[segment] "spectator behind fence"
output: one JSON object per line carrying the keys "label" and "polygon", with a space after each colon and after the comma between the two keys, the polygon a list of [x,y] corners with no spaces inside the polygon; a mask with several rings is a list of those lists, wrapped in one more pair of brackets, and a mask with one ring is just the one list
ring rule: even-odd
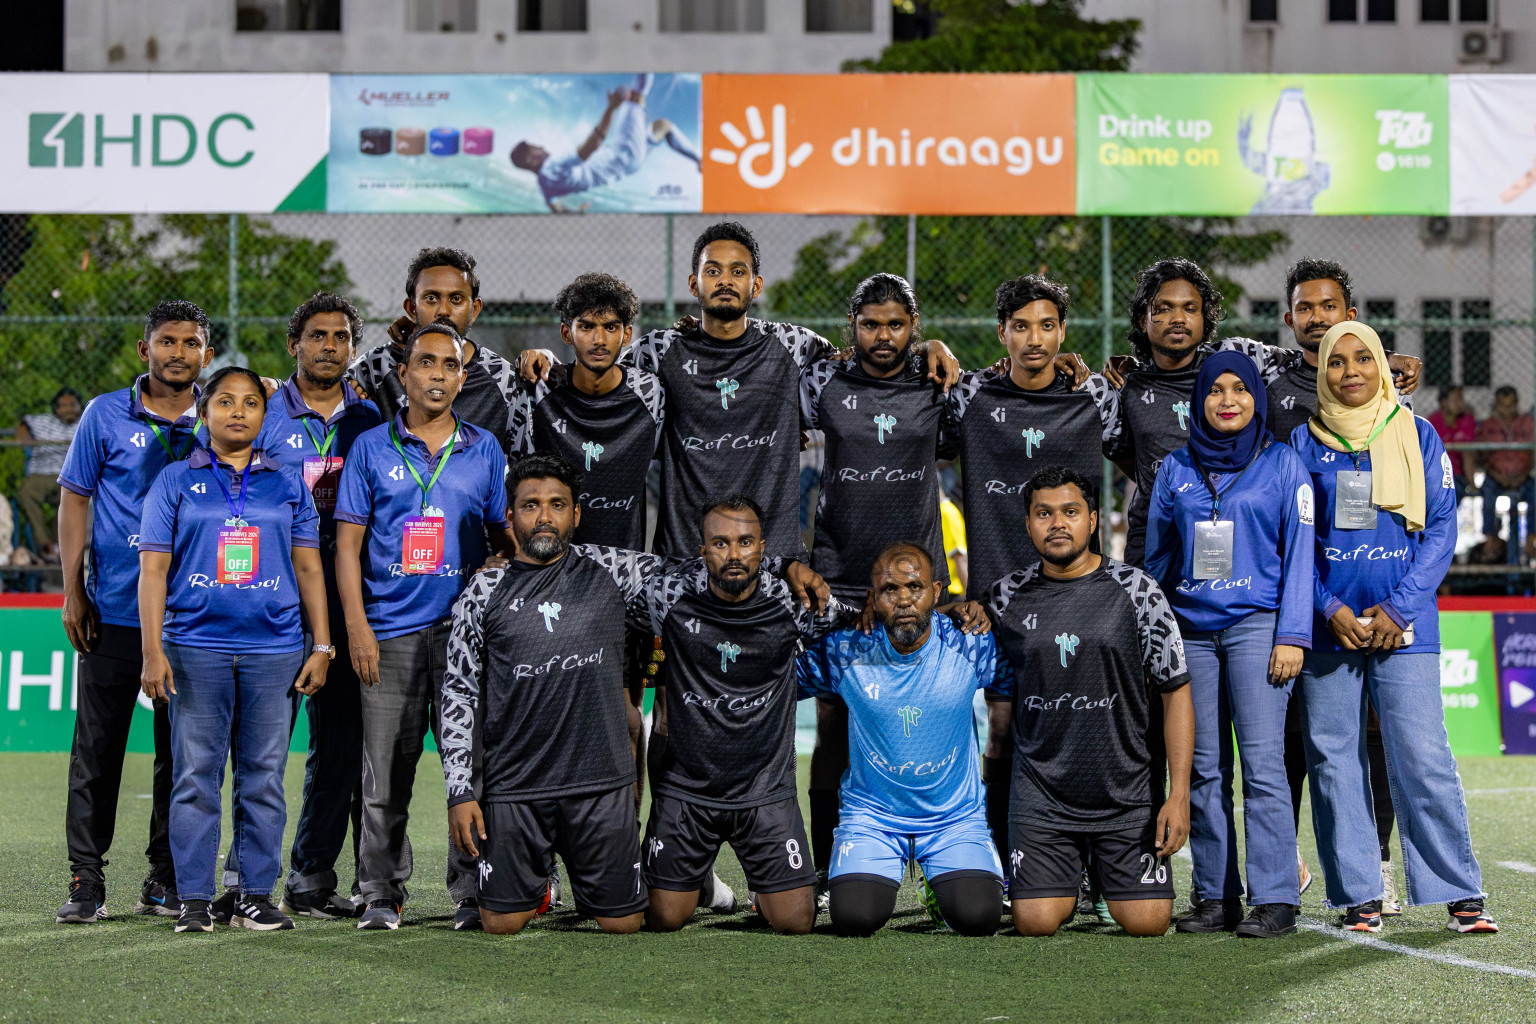
{"label": "spectator behind fence", "polygon": [[[1525,502],[1526,554],[1531,554],[1533,508],[1536,504],[1536,481],[1532,480],[1533,457],[1531,451],[1505,449],[1480,453],[1484,478],[1480,491],[1483,502],[1484,557],[1495,558],[1499,547],[1496,501],[1500,495],[1509,495],[1515,503]],[[1536,435],[1536,427],[1530,414],[1520,415],[1518,393],[1514,387],[1506,385],[1495,390],[1492,414],[1477,425],[1477,441],[1531,444]],[[1517,507],[1511,506],[1509,544],[1517,543],[1516,519]]]}
{"label": "spectator behind fence", "polygon": [[15,432],[19,443],[50,442],[28,448],[26,474],[17,494],[18,504],[32,531],[31,550],[46,561],[58,562],[55,525],[60,496],[58,480],[69,444],[75,436],[84,405],[80,394],[71,388],[61,388],[50,401],[51,413],[24,415]]}
{"label": "spectator behind fence", "polygon": [[[1427,417],[1443,444],[1471,442],[1477,439],[1477,426],[1475,418],[1467,407],[1460,386],[1442,386],[1439,390],[1437,410]],[[1465,496],[1470,484],[1462,454],[1453,451],[1449,453],[1454,481],[1455,494],[1458,505]]]}

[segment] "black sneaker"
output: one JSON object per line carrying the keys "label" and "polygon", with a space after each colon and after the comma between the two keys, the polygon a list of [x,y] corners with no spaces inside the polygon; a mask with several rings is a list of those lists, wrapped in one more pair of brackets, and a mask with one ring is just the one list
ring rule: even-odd
{"label": "black sneaker", "polygon": [[1342,930],[1378,933],[1382,930],[1382,901],[1369,901],[1348,909],[1341,920]]}
{"label": "black sneaker", "polygon": [[152,871],[143,882],[140,901],[135,905],[135,913],[167,917],[179,917],[181,907],[175,884],[174,878],[162,878]]}
{"label": "black sneaker", "polygon": [[304,916],[324,920],[349,919],[357,916],[359,910],[351,900],[341,898],[332,890],[313,890],[297,892],[286,889],[279,908],[285,913],[295,916]]}
{"label": "black sneaker", "polygon": [[455,931],[483,930],[480,910],[476,899],[472,897],[457,901],[453,927]]}
{"label": "black sneaker", "polygon": [[356,926],[360,930],[397,930],[401,924],[402,905],[388,898],[377,898],[369,901]]}
{"label": "black sneaker", "polygon": [[223,894],[211,904],[210,909],[213,920],[218,923],[231,924],[239,899],[239,890],[232,887],[225,890]]}
{"label": "black sneaker", "polygon": [[814,887],[816,912],[819,915],[823,913],[830,913],[830,896],[829,873],[825,870],[821,870],[816,873],[816,879]]}
{"label": "black sneaker", "polygon": [[260,931],[289,930],[294,928],[293,920],[273,905],[268,894],[241,895],[234,914],[230,921],[231,926],[240,927]]}
{"label": "black sneaker", "polygon": [[1284,904],[1266,904],[1253,907],[1246,919],[1236,927],[1235,932],[1238,937],[1272,938],[1296,932],[1296,907]]}
{"label": "black sneaker", "polygon": [[1483,899],[1470,899],[1448,904],[1449,918],[1446,928],[1454,932],[1463,933],[1496,933],[1499,929],[1495,921],[1486,911]]}
{"label": "black sneaker", "polygon": [[180,912],[174,928],[175,933],[200,932],[213,932],[213,921],[209,901],[190,899],[185,901],[180,901]]}
{"label": "black sneaker", "polygon": [[1194,905],[1191,913],[1177,922],[1176,931],[1184,933],[1213,933],[1236,930],[1243,919],[1242,900],[1235,899],[1202,899]]}
{"label": "black sneaker", "polygon": [[56,911],[56,922],[73,924],[94,923],[108,917],[104,907],[105,893],[103,879],[88,873],[81,873],[72,877],[67,901]]}

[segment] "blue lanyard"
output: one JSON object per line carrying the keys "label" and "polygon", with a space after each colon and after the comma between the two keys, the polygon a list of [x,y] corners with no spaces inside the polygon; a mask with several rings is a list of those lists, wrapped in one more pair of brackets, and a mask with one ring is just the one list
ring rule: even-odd
{"label": "blue lanyard", "polygon": [[237,507],[229,487],[224,481],[223,474],[216,460],[210,462],[209,468],[215,477],[236,525],[244,525],[243,516],[243,511],[246,504],[249,478],[252,464],[248,461],[241,474],[239,503]]}

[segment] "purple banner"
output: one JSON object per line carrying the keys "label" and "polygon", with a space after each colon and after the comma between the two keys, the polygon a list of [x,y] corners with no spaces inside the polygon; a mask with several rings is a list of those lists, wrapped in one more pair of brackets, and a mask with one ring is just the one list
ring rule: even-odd
{"label": "purple banner", "polygon": [[1536,614],[1499,612],[1493,615],[1495,644],[1498,654],[1498,671],[1501,700],[1502,728],[1506,754],[1536,754]]}

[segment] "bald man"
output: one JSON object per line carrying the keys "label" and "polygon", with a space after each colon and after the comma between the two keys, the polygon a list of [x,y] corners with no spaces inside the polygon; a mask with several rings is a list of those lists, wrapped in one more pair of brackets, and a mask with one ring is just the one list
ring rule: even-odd
{"label": "bald man", "polygon": [[935,921],[949,930],[972,937],[996,932],[1003,907],[1001,865],[988,828],[972,716],[974,692],[986,688],[990,699],[1007,700],[1006,694],[990,692],[996,678],[1010,679],[1010,671],[996,650],[983,609],[973,604],[939,606],[946,588],[934,579],[933,555],[917,544],[903,542],[883,550],[873,566],[868,601],[877,622],[869,632],[849,628],[828,634],[798,658],[797,668],[801,697],[838,698],[849,706],[851,764],[841,785],[840,819],[830,871],[830,907],[833,926],[844,935],[870,935],[889,920],[907,864],[915,861],[922,871],[925,904]]}

